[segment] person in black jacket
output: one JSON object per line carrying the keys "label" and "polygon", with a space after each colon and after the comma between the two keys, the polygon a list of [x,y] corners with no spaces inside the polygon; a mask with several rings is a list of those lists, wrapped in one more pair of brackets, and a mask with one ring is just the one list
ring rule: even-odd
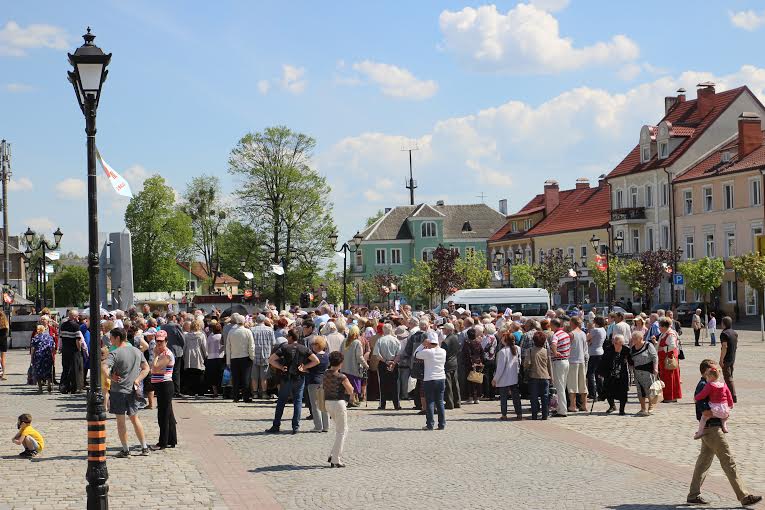
{"label": "person in black jacket", "polygon": [[185,343],[183,330],[177,322],[176,314],[169,314],[167,318],[168,320],[167,324],[162,325],[160,329],[167,332],[167,348],[173,353],[175,360],[172,377],[175,397],[181,397],[185,396],[181,392],[181,372],[183,365],[183,356]]}
{"label": "person in black jacket", "polygon": [[441,328],[445,337],[441,347],[446,351],[446,357],[445,370],[446,376],[445,405],[446,409],[461,408],[461,402],[460,389],[458,377],[458,368],[461,351],[460,344],[453,324],[446,322]]}
{"label": "person in black jacket", "polygon": [[69,310],[67,320],[61,324],[59,332],[60,342],[59,352],[62,354],[62,372],[60,380],[61,384],[60,387],[63,393],[78,393],[84,388],[84,369],[83,358],[81,353],[80,338],[81,336],[77,310]]}

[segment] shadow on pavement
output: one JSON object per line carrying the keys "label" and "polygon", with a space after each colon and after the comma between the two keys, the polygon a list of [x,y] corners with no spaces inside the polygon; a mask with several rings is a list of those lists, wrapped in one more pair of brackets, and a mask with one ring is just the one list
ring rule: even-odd
{"label": "shadow on pavement", "polygon": [[274,466],[266,466],[250,470],[248,471],[254,473],[271,472],[294,471],[299,471],[321,469],[329,468],[329,466],[310,466],[288,465],[276,465]]}
{"label": "shadow on pavement", "polygon": [[361,429],[361,431],[366,432],[386,432],[407,431],[417,431],[422,429],[420,428],[414,428],[392,427],[380,427],[382,428],[377,428]]}
{"label": "shadow on pavement", "polygon": [[[626,504],[604,507],[610,510],[672,510],[693,508],[698,506],[685,503],[683,504],[671,504],[667,505],[651,504],[642,504],[636,503],[634,504]],[[708,509],[712,507],[704,507]]]}

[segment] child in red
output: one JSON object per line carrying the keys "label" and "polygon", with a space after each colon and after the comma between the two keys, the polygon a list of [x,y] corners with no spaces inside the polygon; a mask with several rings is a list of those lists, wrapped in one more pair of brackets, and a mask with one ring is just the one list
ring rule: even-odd
{"label": "child in red", "polygon": [[732,395],[728,387],[722,379],[719,367],[711,365],[705,374],[707,382],[702,391],[695,395],[695,401],[709,400],[709,410],[705,410],[699,423],[699,428],[693,439],[698,439],[702,437],[707,420],[713,417],[720,419],[723,432],[728,433],[727,421],[730,415],[730,411],[734,406]]}

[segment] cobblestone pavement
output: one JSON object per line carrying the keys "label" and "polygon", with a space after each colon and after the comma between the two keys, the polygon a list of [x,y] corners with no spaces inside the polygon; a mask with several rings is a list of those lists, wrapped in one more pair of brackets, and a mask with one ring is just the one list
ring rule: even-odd
{"label": "cobblestone pavement", "polygon": [[[679,403],[661,405],[652,417],[605,415],[605,403],[598,403],[592,416],[579,413],[545,422],[498,422],[498,402],[484,402],[448,412],[446,431],[421,432],[424,418],[411,411],[376,411],[376,403],[350,411],[350,433],[346,445],[346,469],[329,469],[325,461],[335,434],[264,435],[273,415],[273,401],[259,401],[249,404],[207,399],[179,401],[176,406],[180,430],[180,448],[143,458],[109,461],[111,506],[115,508],[159,508],[160,500],[165,508],[397,508],[492,509],[513,505],[525,508],[588,509],[667,509],[683,507],[699,442],[692,439],[695,422],[691,400],[701,358],[718,356],[717,348],[687,346],[682,367],[684,398]],[[17,351],[11,355],[11,377],[0,389],[0,434],[11,438],[17,414],[30,411],[47,440],[45,455],[31,462],[14,459],[18,449],[5,438],[0,445],[4,475],[0,491],[0,508],[83,508],[85,459],[84,399],[58,394],[38,396],[23,383],[20,369],[26,358]],[[735,372],[740,402],[731,418],[729,439],[741,473],[751,492],[761,493],[765,485],[765,461],[758,433],[765,423],[765,383],[758,377],[765,368],[765,347],[756,333],[743,333]],[[703,489],[715,508],[737,508],[737,502],[718,465],[714,463]],[[141,414],[149,438],[157,438],[153,410]],[[108,420],[109,445],[116,446],[116,425]],[[626,410],[633,413],[640,409],[633,397]],[[29,468],[38,477],[30,485]],[[313,424],[303,421],[302,428],[309,431]],[[170,482],[158,483],[160,472]],[[284,419],[292,417],[288,406]]]}

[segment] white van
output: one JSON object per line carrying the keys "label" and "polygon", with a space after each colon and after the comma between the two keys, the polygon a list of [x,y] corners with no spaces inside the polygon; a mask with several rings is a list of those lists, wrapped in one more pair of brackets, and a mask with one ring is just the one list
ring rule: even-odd
{"label": "white van", "polygon": [[543,317],[549,308],[550,297],[547,290],[536,288],[491,288],[487,289],[468,289],[460,290],[446,298],[442,306],[446,307],[452,301],[455,308],[461,308],[479,313],[488,312],[493,305],[501,315],[508,307],[514,312],[519,312],[528,317]]}

